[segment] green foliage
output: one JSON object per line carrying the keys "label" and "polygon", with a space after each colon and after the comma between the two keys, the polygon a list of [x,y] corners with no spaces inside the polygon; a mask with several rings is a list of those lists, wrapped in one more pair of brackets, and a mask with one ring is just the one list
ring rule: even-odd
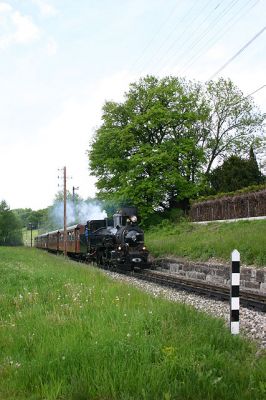
{"label": "green foliage", "polygon": [[180,199],[191,197],[195,190],[195,180],[204,160],[202,150],[197,145],[202,139],[203,133],[198,121],[204,121],[208,114],[206,105],[199,95],[200,89],[198,85],[173,78],[165,78],[160,81],[153,77],[147,77],[131,85],[123,104],[108,102],[103,106],[103,124],[97,131],[90,153],[90,166],[92,173],[98,177],[99,197],[106,200],[128,200],[141,209],[141,215],[147,219],[155,209],[164,209]]}
{"label": "green foliage", "polygon": [[209,179],[211,186],[215,193],[224,192],[231,192],[246,187],[253,185],[258,185],[263,182],[264,178],[263,178],[259,169],[254,155],[251,159],[243,159],[239,157],[233,155],[226,159],[222,165],[214,169],[209,176]]}
{"label": "green foliage", "polygon": [[0,363],[1,367],[0,382],[0,398],[7,400],[50,399],[133,400],[192,399],[207,400],[218,399],[229,400],[233,398],[244,400],[262,399],[265,392],[265,382],[266,360],[264,355],[257,356],[255,346],[240,337],[232,336],[222,320],[210,317],[182,304],[173,303],[151,296],[123,283],[116,282],[105,276],[103,272],[38,251],[26,248],[14,249],[0,248],[1,295],[0,300]]}
{"label": "green foliage", "polygon": [[137,206],[144,220],[148,220],[155,211],[163,211],[179,206],[185,210],[189,199],[196,196],[205,184],[203,177],[209,174],[215,161],[224,159],[237,151],[239,155],[245,154],[251,145],[257,149],[263,146],[263,124],[265,117],[257,111],[250,98],[244,97],[241,91],[230,81],[221,79],[217,82],[209,82],[205,86],[174,77],[167,77],[160,80],[152,76],[148,76],[131,85],[123,103],[106,102],[103,108],[102,124],[97,130],[89,152],[90,171],[98,178],[97,186],[99,198],[112,203],[128,202]]}
{"label": "green foliage", "polygon": [[30,229],[30,223],[35,229],[43,224],[47,217],[47,207],[46,209],[42,209],[35,211],[30,208],[22,209],[21,207],[20,209],[16,209],[12,210],[17,216],[21,221],[22,226],[28,228],[26,229]]}
{"label": "green foliage", "polygon": [[205,145],[206,165],[206,175],[210,172],[213,166],[215,160],[220,161],[232,155],[237,154],[241,157],[247,154],[251,147],[258,149],[265,148],[265,138],[264,134],[265,124],[265,114],[261,114],[255,106],[251,98],[244,95],[230,79],[226,80],[221,78],[217,81],[211,81],[206,84],[206,93],[207,101],[210,107],[210,114],[205,128],[208,132]]}
{"label": "green foliage", "polygon": [[21,225],[20,221],[17,217],[9,208],[6,202],[3,200],[0,204],[0,245],[6,245],[6,246],[10,245],[14,246],[15,245],[22,245],[22,238]]}

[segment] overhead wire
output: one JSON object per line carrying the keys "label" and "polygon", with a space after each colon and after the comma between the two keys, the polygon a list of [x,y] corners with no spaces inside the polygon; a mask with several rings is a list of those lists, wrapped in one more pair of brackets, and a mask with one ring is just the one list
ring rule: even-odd
{"label": "overhead wire", "polygon": [[[241,13],[239,13],[239,9],[229,20],[227,20],[223,30],[222,34],[216,33],[215,37],[215,41],[219,40],[231,27],[234,24],[245,14],[257,5],[260,0],[257,0],[255,3]],[[266,26],[265,26],[253,37],[235,54],[211,76],[210,80],[211,79],[224,69],[250,45],[266,30]],[[155,34],[151,39],[144,49],[142,54],[138,58],[134,64],[138,63],[146,52],[146,51],[152,44],[156,37],[161,31],[163,27],[177,8],[177,3],[168,15]],[[213,45],[213,40],[209,47],[206,48],[206,42],[203,47],[201,46],[199,51],[192,57],[191,57],[183,67],[183,70],[187,64],[188,68],[194,63],[196,59],[200,57],[204,52],[202,54],[202,50],[206,52],[208,48]],[[236,0],[226,7],[215,17],[215,21],[219,18],[224,17],[237,4],[238,0]],[[197,40],[192,43],[194,49],[200,41],[205,37],[207,33],[211,31],[210,24],[202,33],[201,36],[197,38]],[[210,13],[208,13],[208,17],[206,17],[201,22],[199,26],[203,25],[207,18],[215,12],[219,7],[221,3],[217,3]],[[172,34],[176,27],[167,36],[161,44],[158,50],[157,48],[155,53],[159,54],[159,51]],[[193,10],[196,3],[197,2],[193,2],[193,4],[183,18],[183,20],[189,16]],[[263,85],[247,96],[254,94],[263,89],[266,85]],[[186,24],[185,28],[182,32],[181,37],[191,25],[191,23],[187,25]],[[165,53],[164,56],[172,49],[173,45],[172,43]],[[246,7],[252,0],[248,0],[245,4]],[[199,18],[199,14],[197,17],[192,20],[196,20]],[[187,44],[183,42],[182,47]],[[195,30],[194,28],[193,32],[194,34]],[[233,21],[232,25],[230,23]],[[210,40],[207,44],[210,43]],[[212,23],[213,26],[213,20]]]}
{"label": "overhead wire", "polygon": [[[210,40],[209,40],[200,47],[198,52],[191,57],[184,65],[180,73],[183,73],[184,70],[189,70],[192,65],[202,56],[222,37],[229,31],[231,27],[235,25],[242,17],[258,4],[259,0],[258,0],[252,5],[246,9],[236,17],[235,14],[231,17],[223,27],[223,29],[217,33],[212,36]],[[248,0],[246,4],[244,5],[248,5],[249,2],[254,0]]]}
{"label": "overhead wire", "polygon": [[210,80],[214,78],[214,77],[224,69],[237,57],[252,43],[266,30],[266,25],[254,36],[236,53],[221,67],[208,79]]}
{"label": "overhead wire", "polygon": [[[209,19],[210,16],[215,13],[222,3],[219,2],[215,7],[211,9],[210,13],[201,21],[200,25],[195,27],[195,29],[190,32],[190,37],[192,40],[192,42],[188,41],[189,42],[184,42],[179,46],[178,47],[176,52],[175,50],[174,56],[176,56],[179,52],[179,58],[182,59],[183,55],[186,55],[186,53],[191,51],[191,50],[197,43],[199,39],[199,35],[197,35],[201,28]],[[217,19],[222,17],[228,7],[226,6],[214,19],[215,22]],[[159,69],[159,73],[163,69],[164,69],[167,64],[166,63]],[[240,0],[233,0],[233,5],[239,1]],[[212,19],[209,24],[209,26],[213,23]],[[173,49],[173,45],[169,48],[169,49]],[[180,52],[185,46],[185,48],[181,53]],[[229,8],[233,6],[231,5]],[[189,49],[186,48],[187,47],[189,47]]]}
{"label": "overhead wire", "polygon": [[137,65],[138,63],[146,53],[146,52],[149,48],[155,39],[161,31],[163,27],[168,21],[175,12],[178,6],[179,6],[179,2],[177,0],[177,2],[168,15],[164,21],[162,22],[157,30],[150,40],[144,48],[141,53],[135,61],[132,66],[133,67]]}
{"label": "overhead wire", "polygon": [[[154,53],[153,51],[153,53],[149,59],[147,64],[142,68],[141,73],[142,74],[149,64],[155,62],[154,58],[155,54],[160,57],[160,53],[159,53],[161,49],[165,43],[173,33],[179,26],[180,25],[176,24],[176,28],[169,33],[169,34],[166,38],[162,43],[159,48],[158,47]],[[200,18],[202,14],[198,13],[196,17],[191,20],[193,21],[187,21],[189,22],[185,27],[179,36],[179,41],[189,29],[192,25],[194,25],[196,21]],[[194,8],[197,3],[198,2],[193,2],[192,6],[189,10],[187,14],[183,17],[180,18],[184,24],[184,21]],[[176,40],[174,37],[174,39],[170,45],[166,50],[164,53],[164,56],[169,53],[169,52],[176,44]],[[205,11],[205,9],[209,7],[209,0],[207,0],[204,4],[203,8],[201,8],[201,11]],[[186,45],[186,42],[185,41],[182,43]]]}
{"label": "overhead wire", "polygon": [[[209,25],[197,38],[190,46],[189,51],[197,45],[212,29],[216,21],[219,20],[222,22],[222,18],[230,12],[234,6],[238,3],[239,0],[235,0],[228,5],[217,15],[215,17],[212,21],[210,21]],[[183,71],[188,62],[188,60],[183,67],[179,69],[178,73],[183,73]],[[187,51],[183,51],[179,57],[180,58],[181,58],[186,55]],[[162,68],[159,69],[158,73],[160,73],[163,69],[167,68],[167,67],[166,63]],[[223,22],[223,25],[227,26],[228,22],[232,20],[232,17],[229,21]],[[175,57],[179,52],[180,48],[178,48],[176,52],[174,53]],[[205,42],[201,48],[203,50],[205,46]],[[193,59],[194,55],[192,55],[192,56],[189,60],[189,61]],[[249,2],[254,0],[248,0],[248,1],[245,5],[249,3]],[[235,12],[239,12],[237,9]],[[256,5],[259,0],[257,0]],[[193,32],[194,33],[195,29]]]}
{"label": "overhead wire", "polygon": [[266,87],[266,84],[263,85],[251,93],[246,97],[248,97],[252,95],[253,95],[261,90]]}

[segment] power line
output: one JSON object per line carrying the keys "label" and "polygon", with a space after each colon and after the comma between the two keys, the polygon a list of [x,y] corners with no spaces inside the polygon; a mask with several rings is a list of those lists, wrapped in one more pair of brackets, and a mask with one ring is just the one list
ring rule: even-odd
{"label": "power line", "polygon": [[[222,29],[217,32],[206,42],[201,45],[200,46],[197,52],[193,54],[190,58],[184,65],[181,71],[179,72],[181,73],[185,70],[187,71],[194,64],[197,59],[207,52],[210,47],[218,41],[221,37],[225,35],[232,26],[238,21],[249,11],[254,7],[255,7],[259,0],[257,0],[255,4],[254,4],[250,7],[242,12],[242,13],[237,12],[235,16],[235,13],[231,18],[230,17],[224,25],[223,23]],[[200,42],[210,29],[207,31],[205,31],[205,34],[199,38],[198,42]],[[253,0],[249,0],[245,3],[244,8],[249,3]],[[227,13],[230,10],[227,10],[226,15]],[[232,23],[230,22],[233,21]]]}
{"label": "power line", "polygon": [[[209,1],[207,0],[207,1],[202,8],[200,13],[191,21],[185,27],[179,36],[178,38],[179,42],[181,38],[191,27],[191,26],[195,26],[196,21],[202,16],[205,9],[209,9]],[[165,57],[172,49],[172,48],[176,46],[176,39],[174,39],[170,45],[166,50],[164,53],[163,57],[160,57],[158,64],[160,65],[163,60],[164,62]],[[212,14],[220,6],[219,2],[209,13],[203,20],[204,21],[198,21],[200,26],[207,20],[208,16]],[[189,41],[185,40],[179,45],[178,49],[178,53],[183,47],[185,47]],[[190,37],[197,31],[197,27],[192,31],[192,35],[190,31]],[[197,2],[194,2],[192,8],[189,10],[191,11],[196,3]],[[158,52],[161,48],[163,46],[159,46],[161,47],[155,52],[158,54]],[[153,61],[154,60],[150,59],[149,62]],[[169,36],[165,39],[167,40]]]}
{"label": "power line", "polygon": [[[215,26],[215,22],[221,20],[236,4],[240,0],[235,0],[230,4],[225,6],[223,10],[217,15],[216,16],[213,20],[209,22],[209,24],[206,29],[201,32],[201,35],[197,35],[196,40],[194,40],[189,47],[189,52],[196,46],[197,48],[198,42],[199,44],[209,32],[210,31],[212,30],[213,26]],[[185,51],[180,55],[180,59],[181,57],[186,55],[186,51]],[[208,15],[207,17],[203,22],[205,22],[206,19],[208,19]],[[216,8],[214,10],[218,8],[216,6]],[[190,57],[189,62],[191,59]],[[181,69],[180,72],[181,74]]]}
{"label": "power line", "polygon": [[209,78],[209,80],[213,79],[215,76],[225,68],[239,55],[254,41],[266,30],[266,26],[264,26],[257,34],[242,47],[237,53],[233,56],[220,68]]}
{"label": "power line", "polygon": [[142,52],[133,64],[133,66],[137,65],[142,58],[146,53],[147,50],[151,45],[157,35],[159,34],[163,27],[174,13],[176,9],[179,4],[179,2],[177,2],[173,8],[172,7],[171,11],[166,18],[160,25],[159,27],[150,40],[144,48]]}
{"label": "power line", "polygon": [[251,93],[246,97],[248,97],[256,93],[266,87],[266,84],[263,85]]}

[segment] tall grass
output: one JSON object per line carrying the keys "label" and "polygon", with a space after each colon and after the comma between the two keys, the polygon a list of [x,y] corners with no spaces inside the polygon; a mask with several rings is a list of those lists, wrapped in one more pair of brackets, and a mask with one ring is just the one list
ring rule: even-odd
{"label": "tall grass", "polygon": [[173,255],[193,259],[208,260],[212,258],[216,258],[228,262],[232,251],[236,248],[241,254],[241,261],[248,265],[266,266],[266,248],[265,244],[266,232],[266,220],[258,220],[256,221],[242,221],[231,223],[221,223],[213,222],[206,225],[189,223],[185,222],[177,224],[169,224],[171,223],[162,224],[158,227],[146,232],[146,240],[149,250],[156,256]]}
{"label": "tall grass", "polygon": [[110,280],[100,271],[33,249],[26,248],[16,249],[0,248],[1,293],[0,298],[0,398],[6,400],[71,399],[75,400],[102,399],[153,399],[261,399],[266,393],[266,360],[264,356],[255,357],[255,346],[238,337],[232,337],[222,321],[207,316],[183,305],[178,305],[147,295],[132,287]]}

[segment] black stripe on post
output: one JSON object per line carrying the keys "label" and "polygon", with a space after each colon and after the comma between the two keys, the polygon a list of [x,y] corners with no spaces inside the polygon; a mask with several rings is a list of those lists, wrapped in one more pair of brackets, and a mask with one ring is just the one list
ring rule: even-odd
{"label": "black stripe on post", "polygon": [[231,297],[239,297],[239,291],[240,293],[239,289],[239,286],[232,286],[231,289]]}
{"label": "black stripe on post", "polygon": [[232,260],[231,277],[230,303],[230,329],[232,334],[239,334],[239,297],[240,275],[240,255],[238,251],[234,250],[231,255]]}
{"label": "black stripe on post", "polygon": [[240,273],[240,262],[238,261],[233,261],[232,259],[232,273]]}

